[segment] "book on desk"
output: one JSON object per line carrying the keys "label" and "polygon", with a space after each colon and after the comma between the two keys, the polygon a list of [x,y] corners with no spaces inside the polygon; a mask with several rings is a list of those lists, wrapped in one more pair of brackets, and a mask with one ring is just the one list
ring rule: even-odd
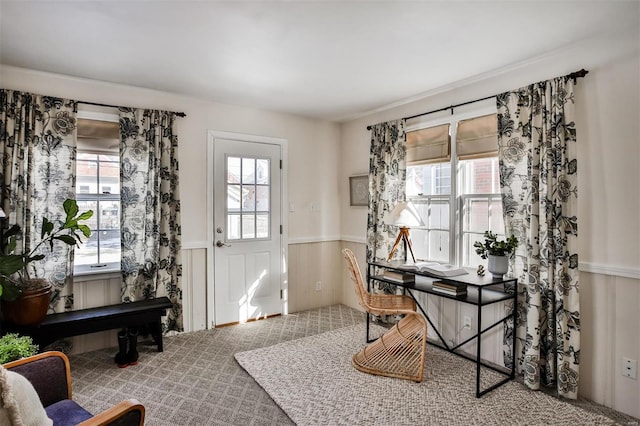
{"label": "book on desk", "polygon": [[457,267],[453,265],[427,262],[419,262],[414,264],[406,266],[407,268],[422,272],[426,272],[431,274],[435,276],[444,277],[450,277],[468,274],[467,270],[462,267]]}
{"label": "book on desk", "polygon": [[406,283],[415,282],[415,275],[411,273],[407,273],[396,271],[384,270],[382,275],[385,279],[402,283]]}
{"label": "book on desk", "polygon": [[457,297],[459,296],[463,296],[467,294],[467,285],[463,283],[454,283],[438,281],[434,281],[432,284],[433,291]]}

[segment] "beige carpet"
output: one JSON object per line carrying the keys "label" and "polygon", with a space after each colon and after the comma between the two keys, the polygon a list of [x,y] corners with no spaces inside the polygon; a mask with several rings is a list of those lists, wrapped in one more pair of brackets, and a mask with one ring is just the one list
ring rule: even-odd
{"label": "beige carpet", "polygon": [[[364,325],[353,326],[271,346],[235,354],[236,361],[245,369],[297,425],[557,425],[590,425],[615,424],[611,419],[585,410],[543,393],[531,391],[516,382],[510,382],[479,399],[474,398],[476,364],[428,345],[425,367],[425,381],[419,384],[407,381],[370,375],[359,372],[351,366],[351,356],[363,347]],[[496,374],[488,370],[483,375],[483,388],[496,379]]]}

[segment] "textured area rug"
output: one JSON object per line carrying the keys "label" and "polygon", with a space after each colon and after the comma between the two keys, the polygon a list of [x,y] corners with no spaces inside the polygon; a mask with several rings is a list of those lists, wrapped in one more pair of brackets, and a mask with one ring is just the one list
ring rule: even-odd
{"label": "textured area rug", "polygon": [[[428,345],[425,366],[425,380],[421,383],[370,375],[355,370],[351,364],[352,355],[364,347],[364,325],[357,325],[250,351],[235,353],[238,362],[285,412],[297,425],[553,425],[573,424],[588,425],[615,424],[611,419],[592,413],[543,393],[531,391],[515,381],[509,382],[479,399],[475,398],[475,363]],[[499,376],[490,370],[483,368],[482,379],[483,388],[497,381]],[[381,333],[382,329],[375,325],[374,332]]]}

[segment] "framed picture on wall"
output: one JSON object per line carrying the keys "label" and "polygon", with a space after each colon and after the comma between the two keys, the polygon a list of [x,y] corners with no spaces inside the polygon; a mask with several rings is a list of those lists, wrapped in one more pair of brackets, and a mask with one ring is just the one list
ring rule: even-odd
{"label": "framed picture on wall", "polygon": [[349,176],[350,190],[350,206],[368,206],[369,184],[368,175]]}

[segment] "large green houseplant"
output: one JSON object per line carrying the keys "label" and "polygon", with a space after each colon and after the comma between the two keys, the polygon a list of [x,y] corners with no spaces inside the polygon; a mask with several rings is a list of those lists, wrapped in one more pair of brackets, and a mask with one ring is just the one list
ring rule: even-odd
{"label": "large green houseplant", "polygon": [[[40,252],[44,246],[48,246],[52,251],[55,242],[59,241],[70,246],[79,246],[83,236],[89,238],[91,234],[89,227],[81,222],[90,218],[94,214],[91,210],[80,213],[76,201],[72,199],[68,199],[62,204],[66,215],[64,221],[51,221],[43,216],[39,241],[29,251],[17,252],[17,240],[22,232],[19,225],[12,225],[3,233],[0,239],[0,295],[2,299],[2,307],[5,318],[12,322],[28,325],[41,322],[46,314],[51,294],[51,284],[44,279],[33,276],[35,272],[32,263],[43,260],[46,256]],[[26,307],[16,306],[17,302],[29,296],[37,297],[37,301]],[[21,320],[27,313],[32,314],[35,319]],[[44,313],[35,313],[30,311],[43,309]],[[18,314],[21,318],[14,316]]]}

